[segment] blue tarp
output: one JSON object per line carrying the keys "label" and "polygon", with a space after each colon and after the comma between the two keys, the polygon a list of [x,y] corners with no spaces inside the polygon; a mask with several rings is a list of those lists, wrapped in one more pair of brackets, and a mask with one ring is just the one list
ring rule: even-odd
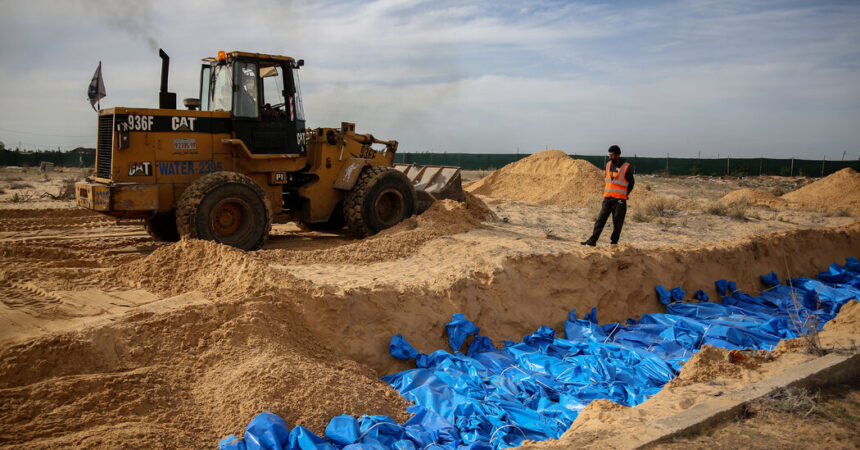
{"label": "blue tarp", "polygon": [[[798,323],[811,323],[820,328],[848,301],[860,297],[860,261],[849,257],[844,267],[834,264],[815,279],[796,278],[784,286],[774,272],[760,277],[768,288],[755,297],[738,291],[734,282],[719,280],[715,284],[723,303],[708,302],[708,295],[700,290],[693,295],[698,302],[685,302],[686,290],[656,286],[659,300],[666,305],[666,313],[644,315],[638,320],[598,325],[596,308],[579,320],[574,309],[564,325],[564,338],[545,325],[517,342],[505,341],[500,349],[462,314],[455,314],[446,327],[452,352],[441,350],[426,354],[416,351],[401,334],[392,337],[388,349],[395,358],[414,359],[417,368],[382,377],[414,405],[407,410],[414,416],[402,425],[386,416],[333,417],[322,438],[299,425],[291,430],[283,420],[267,411],[251,420],[242,439],[231,435],[221,441],[219,448],[224,450],[333,448],[338,449],[497,449],[518,445],[525,440],[541,440],[560,437],[589,402],[602,398],[633,407],[658,392],[704,344],[731,349],[771,349],[782,339],[797,337],[803,332]],[[459,351],[471,336],[472,340],[465,354]]]}

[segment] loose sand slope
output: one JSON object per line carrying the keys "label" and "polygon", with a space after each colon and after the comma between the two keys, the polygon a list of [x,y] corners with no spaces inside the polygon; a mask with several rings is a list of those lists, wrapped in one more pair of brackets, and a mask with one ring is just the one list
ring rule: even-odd
{"label": "loose sand slope", "polygon": [[845,168],[826,177],[792,192],[786,194],[781,197],[786,200],[799,203],[805,206],[832,213],[840,212],[841,209],[856,217],[860,217],[860,174],[850,168]]}
{"label": "loose sand slope", "polygon": [[[388,355],[388,339],[401,332],[423,353],[447,347],[443,324],[455,313],[464,313],[494,340],[519,339],[544,324],[559,329],[571,308],[586,311],[597,305],[602,323],[663,310],[652,290],[656,283],[712,291],[713,279],[732,278],[746,292],[760,288],[757,276],[775,269],[783,280],[787,261],[792,276],[811,274],[860,251],[860,225],[852,218],[791,215],[798,222],[762,221],[764,231],[753,233],[747,225],[714,218],[711,234],[692,226],[685,228],[689,241],[663,242],[682,233],[678,226],[665,233],[658,225],[632,223],[626,228],[631,246],[584,248],[574,238],[590,229],[591,221],[580,208],[493,201],[492,212],[472,197],[467,205],[441,201],[427,212],[373,238],[357,241],[339,235],[297,232],[278,227],[265,249],[246,253],[207,242],[154,243],[138,225],[118,224],[94,214],[50,211],[13,211],[0,218],[0,319],[4,325],[0,341],[0,447],[79,446],[196,448],[213,445],[227,433],[238,433],[257,412],[268,409],[321,435],[329,418],[341,414],[386,414],[403,421],[405,403],[376,377],[409,367]],[[553,164],[531,177],[555,176]],[[783,231],[765,234],[772,227]]]}
{"label": "loose sand slope", "polygon": [[560,150],[547,150],[533,155],[505,166],[466,188],[470,193],[488,196],[550,205],[571,206],[584,206],[598,201],[602,196],[604,180],[602,171],[587,161],[573,159]]}
{"label": "loose sand slope", "polygon": [[775,195],[768,191],[759,189],[743,188],[729,193],[720,199],[721,203],[728,204],[742,202],[753,204],[765,205],[774,208],[785,208],[789,203],[784,199]]}

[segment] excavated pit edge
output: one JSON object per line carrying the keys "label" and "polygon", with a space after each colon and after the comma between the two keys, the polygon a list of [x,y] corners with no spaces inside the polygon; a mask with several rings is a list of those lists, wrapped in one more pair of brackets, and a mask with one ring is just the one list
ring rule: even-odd
{"label": "excavated pit edge", "polygon": [[674,438],[693,434],[733,418],[752,402],[763,398],[781,389],[799,387],[811,390],[830,385],[836,385],[857,380],[860,376],[860,353],[845,355],[832,353],[793,367],[756,383],[722,396],[707,400],[675,415],[652,422],[648,425],[660,434],[656,436],[651,435],[631,448],[642,448],[652,445],[666,442]]}

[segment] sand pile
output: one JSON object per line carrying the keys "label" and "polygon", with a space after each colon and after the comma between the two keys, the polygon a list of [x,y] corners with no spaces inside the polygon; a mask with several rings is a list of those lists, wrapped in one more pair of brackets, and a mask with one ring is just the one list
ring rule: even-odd
{"label": "sand pile", "polygon": [[342,414],[386,414],[401,422],[407,418],[405,401],[368,367],[339,357],[305,328],[302,315],[289,298],[276,298],[193,306],[172,312],[131,314],[106,326],[41,338],[0,350],[0,387],[2,410],[0,417],[0,445],[27,442],[26,447],[128,447],[195,448],[212,446],[229,433],[240,434],[251,417],[266,409],[283,417],[292,425],[303,424],[321,436],[330,418]]}
{"label": "sand pile", "polygon": [[854,216],[860,216],[860,174],[850,168],[845,168],[822,179],[782,196],[786,200],[799,203],[806,207],[816,209],[830,213],[840,213],[844,211]]}
{"label": "sand pile", "polygon": [[560,150],[547,150],[533,155],[505,166],[486,177],[470,185],[466,188],[470,193],[548,205],[571,206],[585,206],[601,200],[604,181],[604,175],[601,170],[585,160],[573,159]]}
{"label": "sand pile", "polygon": [[608,399],[601,398],[594,400],[583,409],[577,417],[576,422],[577,424],[582,422],[597,421],[604,423],[610,423],[614,422],[618,415],[611,412],[622,411],[629,407],[614,402]]}
{"label": "sand pile", "polygon": [[741,202],[750,204],[765,205],[772,208],[781,208],[786,206],[788,202],[784,199],[776,196],[770,192],[762,189],[743,188],[729,193],[722,197],[719,201],[725,204],[737,203]]}
{"label": "sand pile", "polygon": [[481,221],[496,221],[500,219],[483,201],[468,191],[464,192],[466,200],[465,202],[466,208],[473,217]]}
{"label": "sand pile", "polygon": [[[141,287],[164,295],[177,295],[184,292],[199,291],[211,298],[265,295],[275,286],[293,285],[298,286],[305,284],[289,274],[270,267],[257,259],[253,255],[234,248],[209,241],[189,239],[161,247],[146,257],[116,268],[110,276],[119,281],[135,287]],[[97,277],[105,277],[102,273]]]}
{"label": "sand pile", "polygon": [[[603,200],[604,171],[587,161],[572,158],[560,150],[549,150],[535,154],[516,162],[507,165],[482,179],[467,185],[464,189],[474,194],[547,205],[566,206],[587,206],[597,204]],[[644,189],[635,189],[631,199],[635,200],[651,198],[654,194]]]}
{"label": "sand pile", "polygon": [[836,317],[824,325],[823,329],[824,335],[838,331],[844,333],[852,334],[856,336],[860,336],[860,301],[854,299],[843,305]]}
{"label": "sand pile", "polygon": [[350,264],[359,265],[394,260],[410,256],[419,251],[424,243],[443,236],[447,236],[482,228],[481,220],[498,220],[497,216],[478,198],[467,192],[465,203],[447,199],[434,202],[429,209],[417,216],[412,217],[395,226],[368,238],[356,242],[327,249],[307,251],[291,250],[285,249],[267,252],[262,256],[265,260],[282,264]]}
{"label": "sand pile", "polygon": [[758,366],[760,359],[756,353],[750,352],[744,352],[742,361],[729,362],[728,358],[729,350],[709,345],[705,345],[683,365],[682,369],[677,378],[670,382],[672,386],[681,386],[694,383],[710,381],[719,377],[728,378],[740,378],[743,373]]}

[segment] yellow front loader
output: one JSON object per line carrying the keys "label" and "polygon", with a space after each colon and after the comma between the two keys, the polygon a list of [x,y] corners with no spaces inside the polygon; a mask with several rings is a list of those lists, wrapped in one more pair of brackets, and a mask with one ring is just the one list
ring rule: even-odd
{"label": "yellow front loader", "polygon": [[99,111],[95,177],[76,185],[77,205],[120,218],[144,219],[147,231],[158,240],[175,240],[185,237],[211,240],[247,250],[257,248],[263,243],[275,218],[296,221],[311,229],[336,229],[345,227],[356,236],[363,237],[375,233],[429,207],[433,200],[444,198],[464,200],[459,167],[394,165],[398,142],[379,140],[369,134],[357,134],[353,123],[345,122],[338,128],[306,128],[297,74],[304,61],[288,57],[244,52],[219,52],[217,57],[203,59],[199,97],[184,100],[187,110],[176,110],[176,95],[167,91],[168,56],[160,51],[163,60],[159,109],[117,107]]}

